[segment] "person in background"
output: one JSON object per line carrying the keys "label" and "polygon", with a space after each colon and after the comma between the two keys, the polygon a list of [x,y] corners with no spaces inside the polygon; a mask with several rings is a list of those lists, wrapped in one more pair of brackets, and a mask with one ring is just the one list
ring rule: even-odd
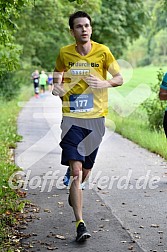
{"label": "person in background", "polygon": [[48,76],[48,81],[47,79],[48,84],[48,88],[49,92],[52,92],[53,80],[53,75],[51,72]]}
{"label": "person in background", "polygon": [[[160,86],[159,96],[160,100],[167,100],[167,74],[166,72],[163,78],[162,82]],[[166,110],[164,114],[163,125],[164,131],[167,139],[167,107]]]}
{"label": "person in background", "polygon": [[41,93],[42,94],[46,93],[45,92],[47,83],[48,77],[45,72],[46,71],[42,70],[40,76],[39,82]]}
{"label": "person in background", "polygon": [[31,78],[33,80],[34,90],[35,97],[38,98],[39,96],[39,79],[40,77],[39,72],[40,71],[36,70],[32,73]]}
{"label": "person in background", "polygon": [[[97,43],[91,40],[92,29],[91,24],[91,18],[86,12],[78,11],[69,17],[69,24],[71,33],[75,40],[74,44],[62,47],[57,58],[54,73],[54,85],[52,94],[58,96],[62,99],[62,108],[63,116],[61,126],[62,133],[60,145],[62,149],[62,155],[61,164],[64,165],[69,166],[73,177],[70,187],[70,190],[68,200],[69,204],[73,209],[76,221],[76,233],[77,231],[76,241],[81,242],[91,237],[91,235],[88,231],[82,215],[83,205],[83,191],[81,188],[81,183],[87,179],[93,167],[100,144],[105,131],[105,119],[108,109],[108,88],[113,88],[122,85],[123,81],[118,64],[115,59],[110,50],[107,46]],[[107,80],[107,71],[111,73],[112,77],[110,80]]]}

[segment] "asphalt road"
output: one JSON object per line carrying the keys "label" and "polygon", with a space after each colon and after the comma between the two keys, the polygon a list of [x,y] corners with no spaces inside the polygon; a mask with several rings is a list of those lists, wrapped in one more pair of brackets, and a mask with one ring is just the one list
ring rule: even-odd
{"label": "asphalt road", "polygon": [[80,244],[75,242],[75,226],[72,208],[67,204],[68,189],[63,186],[62,179],[67,167],[60,165],[61,150],[59,146],[60,137],[61,107],[61,102],[59,98],[47,93],[38,99],[33,98],[28,102],[20,101],[19,106],[23,107],[18,120],[18,133],[24,137],[18,144],[15,154],[16,163],[23,169],[22,174],[24,177],[24,189],[27,193],[27,198],[32,202],[27,210],[26,221],[22,227],[22,231],[25,237],[22,241],[25,251],[47,251],[51,250],[64,251],[94,251],[99,252],[103,251],[122,252],[130,251],[137,252],[142,251],[167,252],[167,165],[166,161],[154,154],[153,154],[106,128],[106,132],[98,154],[92,175],[84,191],[84,207],[83,211],[84,219],[92,236],[87,242]]}

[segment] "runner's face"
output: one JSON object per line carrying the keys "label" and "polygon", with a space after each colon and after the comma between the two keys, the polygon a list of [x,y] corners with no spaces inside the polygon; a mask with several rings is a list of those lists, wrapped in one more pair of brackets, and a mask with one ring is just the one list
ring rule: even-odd
{"label": "runner's face", "polygon": [[89,41],[92,33],[92,27],[91,27],[89,19],[85,17],[80,17],[82,18],[78,18],[74,19],[73,28],[71,31],[72,35],[75,37],[76,41],[77,42],[83,44]]}

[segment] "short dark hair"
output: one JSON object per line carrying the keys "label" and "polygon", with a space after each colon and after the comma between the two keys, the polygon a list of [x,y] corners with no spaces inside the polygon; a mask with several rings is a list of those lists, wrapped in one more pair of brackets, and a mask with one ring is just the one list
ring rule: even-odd
{"label": "short dark hair", "polygon": [[73,29],[73,26],[74,24],[73,25],[74,19],[82,17],[85,17],[89,19],[91,25],[91,18],[86,12],[80,11],[78,11],[70,15],[69,19],[69,23],[70,29]]}

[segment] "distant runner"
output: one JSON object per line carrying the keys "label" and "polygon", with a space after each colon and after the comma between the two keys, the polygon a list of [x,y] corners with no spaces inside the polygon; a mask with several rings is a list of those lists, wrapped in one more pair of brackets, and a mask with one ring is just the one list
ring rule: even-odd
{"label": "distant runner", "polygon": [[31,77],[33,81],[34,89],[34,93],[36,98],[40,97],[39,96],[39,80],[40,76],[39,75],[39,71],[38,70],[34,70],[36,71],[32,73]]}
{"label": "distant runner", "polygon": [[42,94],[45,93],[47,83],[48,77],[47,75],[46,75],[44,70],[42,70],[40,76],[39,84],[40,86],[41,92]]}

